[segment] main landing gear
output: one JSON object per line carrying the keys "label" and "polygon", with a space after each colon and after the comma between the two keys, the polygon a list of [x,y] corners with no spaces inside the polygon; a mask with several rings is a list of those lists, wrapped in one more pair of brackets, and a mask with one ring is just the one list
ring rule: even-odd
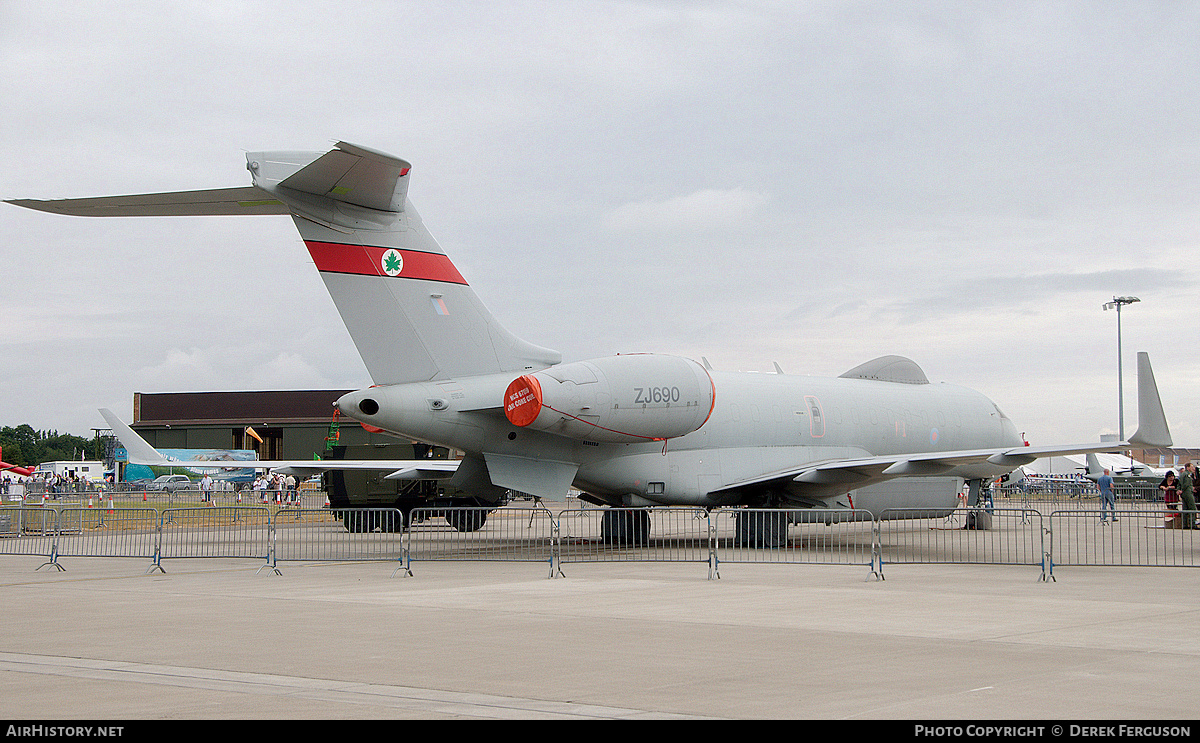
{"label": "main landing gear", "polygon": [[735,546],[749,548],[775,548],[788,546],[788,529],[791,519],[788,511],[754,511],[739,511],[736,516],[736,533]]}
{"label": "main landing gear", "polygon": [[352,533],[387,532],[401,532],[407,530],[413,521],[415,510],[418,523],[432,516],[443,516],[449,525],[459,532],[475,532],[483,527],[493,505],[487,505],[474,498],[467,499],[459,498],[446,501],[439,505],[446,506],[445,510],[437,510],[427,502],[411,502],[398,499],[393,507],[364,508],[339,511],[339,517],[348,532]]}
{"label": "main landing gear", "polygon": [[649,511],[642,509],[608,509],[603,512],[601,524],[601,541],[605,544],[632,546],[648,546],[651,523]]}
{"label": "main landing gear", "polygon": [[473,508],[461,510],[447,510],[444,514],[446,520],[457,532],[471,532],[478,531],[485,524],[489,511]]}
{"label": "main landing gear", "polygon": [[[793,516],[788,510],[753,510],[739,511],[736,516],[735,546],[748,548],[773,548],[786,547],[789,543],[788,529],[793,520]],[[649,511],[645,509],[610,508],[603,511],[601,519],[601,541],[608,545],[643,547],[648,546],[651,528],[651,519]]]}
{"label": "main landing gear", "polygon": [[369,508],[341,511],[340,517],[347,531],[353,533],[369,533],[377,530],[381,532],[402,532],[406,527],[407,513],[398,511],[394,509]]}

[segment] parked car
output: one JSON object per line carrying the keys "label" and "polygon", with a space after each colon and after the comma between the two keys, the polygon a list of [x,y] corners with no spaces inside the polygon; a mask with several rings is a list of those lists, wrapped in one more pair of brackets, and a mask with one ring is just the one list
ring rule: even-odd
{"label": "parked car", "polygon": [[159,491],[174,492],[191,488],[192,484],[191,480],[185,475],[161,475],[148,484],[146,489],[152,491]]}

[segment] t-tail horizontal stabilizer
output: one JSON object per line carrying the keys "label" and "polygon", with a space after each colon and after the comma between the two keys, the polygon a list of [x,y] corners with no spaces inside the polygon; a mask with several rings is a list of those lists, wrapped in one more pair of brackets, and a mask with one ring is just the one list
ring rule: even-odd
{"label": "t-tail horizontal stabilizer", "polygon": [[1138,404],[1139,426],[1137,430],[1128,440],[1129,444],[1151,448],[1169,448],[1173,444],[1147,351],[1137,353],[1138,368]]}
{"label": "t-tail horizontal stabilizer", "polygon": [[156,216],[238,216],[283,215],[290,213],[287,206],[265,191],[255,186],[222,189],[52,200],[20,199],[6,200],[11,204],[49,213],[73,216],[102,217]]}

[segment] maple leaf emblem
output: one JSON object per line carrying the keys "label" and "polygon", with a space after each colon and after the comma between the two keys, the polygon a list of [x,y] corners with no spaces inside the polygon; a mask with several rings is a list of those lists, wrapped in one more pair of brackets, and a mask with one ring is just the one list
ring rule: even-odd
{"label": "maple leaf emblem", "polygon": [[385,273],[390,276],[396,276],[402,271],[403,265],[403,258],[396,250],[389,250],[384,255],[382,259],[381,265]]}

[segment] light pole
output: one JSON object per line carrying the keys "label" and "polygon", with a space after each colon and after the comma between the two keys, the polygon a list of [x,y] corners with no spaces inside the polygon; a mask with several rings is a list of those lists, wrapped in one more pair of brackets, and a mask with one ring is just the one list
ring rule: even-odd
{"label": "light pole", "polygon": [[1140,298],[1129,296],[1115,297],[1111,302],[1106,303],[1102,306],[1104,310],[1115,308],[1117,312],[1118,350],[1118,383],[1119,405],[1119,437],[1121,442],[1125,442],[1124,425],[1123,386],[1120,313],[1123,305],[1140,302]]}

